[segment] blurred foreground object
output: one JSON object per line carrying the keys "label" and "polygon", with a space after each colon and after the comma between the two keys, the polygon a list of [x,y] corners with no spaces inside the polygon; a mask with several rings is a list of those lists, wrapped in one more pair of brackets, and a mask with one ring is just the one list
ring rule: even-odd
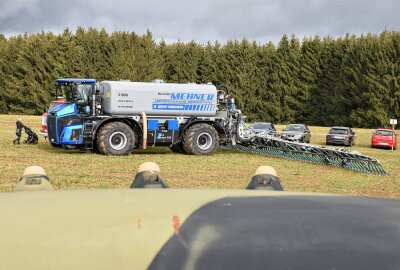
{"label": "blurred foreground object", "polygon": [[138,172],[135,176],[134,180],[131,185],[130,188],[168,188],[168,186],[165,182],[161,175],[161,171],[159,167],[156,163],[152,162],[143,162],[139,167]]}
{"label": "blurred foreground object", "polygon": [[[57,269],[128,269],[227,269],[231,270],[254,269],[296,269],[313,270],[350,269],[354,270],[383,269],[397,269],[400,264],[400,210],[400,200],[310,193],[226,189],[222,190],[188,189],[135,189],[93,190],[73,190],[0,193],[0,269],[30,270]],[[162,183],[159,167],[154,162],[140,165],[134,183]],[[25,170],[20,180],[33,186],[47,182],[46,174],[42,167],[32,166]],[[264,166],[256,170],[254,178],[263,185],[278,175],[272,167]]]}
{"label": "blurred foreground object", "polygon": [[50,190],[54,190],[54,189],[50,183],[45,171],[42,167],[38,166],[29,166],[24,170],[23,174],[20,179],[20,181],[15,188],[14,191],[18,192],[19,191],[37,191]]}
{"label": "blurred foreground object", "polygon": [[256,171],[246,189],[263,190],[270,190],[283,191],[283,189],[280,183],[280,181],[274,168],[269,166],[260,166]]}

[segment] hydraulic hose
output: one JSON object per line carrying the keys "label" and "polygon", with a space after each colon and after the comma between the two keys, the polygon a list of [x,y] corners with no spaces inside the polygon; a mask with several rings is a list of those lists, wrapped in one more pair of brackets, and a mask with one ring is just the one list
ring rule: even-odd
{"label": "hydraulic hose", "polygon": [[147,122],[147,116],[145,112],[142,112],[143,131],[143,134],[142,147],[145,151],[147,148],[147,135],[148,131]]}

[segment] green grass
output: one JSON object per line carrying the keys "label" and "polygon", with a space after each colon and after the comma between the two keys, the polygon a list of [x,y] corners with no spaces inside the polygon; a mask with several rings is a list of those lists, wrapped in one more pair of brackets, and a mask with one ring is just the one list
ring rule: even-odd
{"label": "green grass", "polygon": [[[142,162],[151,161],[158,163],[167,182],[173,188],[213,188],[244,189],[257,167],[263,165],[269,165],[275,168],[286,191],[299,191],[391,197],[400,198],[400,151],[383,150],[370,148],[370,139],[373,130],[365,129],[354,129],[357,135],[356,146],[350,149],[378,159],[389,174],[387,177],[361,173],[325,165],[318,165],[266,156],[221,150],[212,156],[191,156],[172,153],[168,147],[157,147],[146,150],[134,150],[132,155],[119,157],[94,154],[89,151],[82,152],[77,150],[71,151],[53,148],[41,136],[38,145],[13,145],[12,141],[15,136],[15,122],[19,116],[13,115],[0,115],[0,191],[12,191],[25,167],[32,165],[39,165],[44,167],[52,183],[56,189],[88,189],[127,188],[132,181],[137,169]],[[324,144],[328,127],[311,127],[312,136],[311,143],[318,144]],[[21,116],[23,122],[39,133],[41,120],[39,116]],[[282,130],[283,126],[277,125],[278,130]],[[22,138],[27,138],[25,133]]]}

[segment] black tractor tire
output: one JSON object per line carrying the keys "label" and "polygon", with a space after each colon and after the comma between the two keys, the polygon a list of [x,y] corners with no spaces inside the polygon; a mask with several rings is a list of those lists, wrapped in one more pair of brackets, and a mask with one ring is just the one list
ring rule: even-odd
{"label": "black tractor tire", "polygon": [[54,148],[60,148],[63,146],[59,144],[50,143],[50,145]]}
{"label": "black tractor tire", "polygon": [[188,128],[184,136],[183,141],[183,145],[184,149],[188,154],[197,155],[211,155],[216,152],[219,146],[219,137],[217,132],[213,126],[203,123],[199,123],[201,124],[196,124]]}
{"label": "black tractor tire", "polygon": [[187,152],[186,152],[182,143],[183,142],[180,142],[176,143],[171,146],[170,147],[171,151],[175,153],[183,154],[187,154]]}
{"label": "black tractor tire", "polygon": [[77,149],[77,146],[75,145],[62,145],[62,148],[66,150],[73,150]]}
{"label": "black tractor tire", "polygon": [[102,127],[98,134],[97,141],[97,148],[99,152],[105,155],[129,155],[132,151],[135,145],[136,141],[134,132],[127,124],[120,122],[113,122],[109,123]]}

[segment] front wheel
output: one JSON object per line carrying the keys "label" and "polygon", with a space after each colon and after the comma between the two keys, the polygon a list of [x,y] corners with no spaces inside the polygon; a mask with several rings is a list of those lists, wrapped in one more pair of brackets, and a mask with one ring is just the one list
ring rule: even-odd
{"label": "front wheel", "polygon": [[135,143],[135,138],[133,130],[129,126],[124,123],[120,122],[112,122],[102,127],[99,133],[97,140],[97,144],[99,152],[105,155],[126,155],[130,154],[134,147]]}
{"label": "front wheel", "polygon": [[188,154],[197,155],[211,155],[218,149],[219,145],[219,139],[218,134],[214,127],[208,124],[202,123],[200,124],[196,124],[190,127],[186,132],[184,137],[183,144],[184,148]]}

